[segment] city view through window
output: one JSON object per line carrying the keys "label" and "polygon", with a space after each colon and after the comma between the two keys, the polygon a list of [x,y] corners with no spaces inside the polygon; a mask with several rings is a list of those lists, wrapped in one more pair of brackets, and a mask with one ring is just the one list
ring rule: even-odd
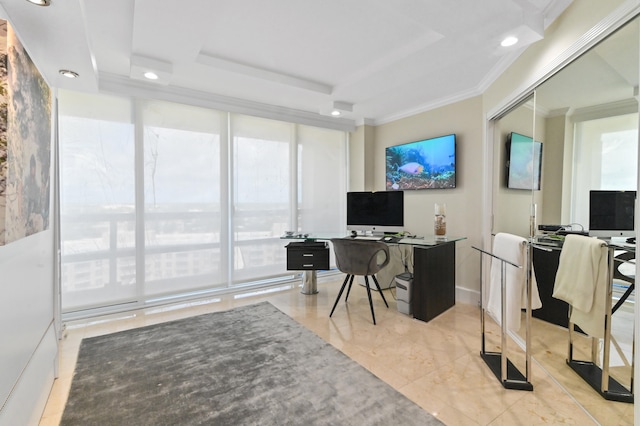
{"label": "city view through window", "polygon": [[290,279],[295,272],[286,270],[286,241],[280,239],[286,230],[305,228],[308,232],[344,232],[344,199],[335,195],[346,193],[346,168],[334,166],[346,163],[346,133],[165,102],[141,102],[137,105],[125,98],[79,95],[66,91],[61,95],[59,124],[61,185],[62,306],[65,313],[103,307],[135,303],[182,294],[221,290],[279,278]]}

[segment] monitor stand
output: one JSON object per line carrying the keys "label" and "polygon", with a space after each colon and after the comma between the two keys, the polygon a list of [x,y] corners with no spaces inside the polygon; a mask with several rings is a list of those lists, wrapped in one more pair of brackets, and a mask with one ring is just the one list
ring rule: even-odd
{"label": "monitor stand", "polygon": [[376,231],[361,231],[360,236],[371,237],[377,237],[381,238],[384,236],[384,232]]}
{"label": "monitor stand", "polygon": [[605,240],[611,244],[615,244],[626,243],[627,237],[613,236],[613,237],[606,239]]}

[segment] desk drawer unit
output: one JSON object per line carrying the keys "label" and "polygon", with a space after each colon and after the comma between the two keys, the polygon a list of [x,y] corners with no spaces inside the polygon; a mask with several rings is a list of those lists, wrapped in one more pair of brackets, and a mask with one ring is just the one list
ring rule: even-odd
{"label": "desk drawer unit", "polygon": [[329,270],[329,249],[326,243],[291,243],[286,246],[287,250],[287,270]]}

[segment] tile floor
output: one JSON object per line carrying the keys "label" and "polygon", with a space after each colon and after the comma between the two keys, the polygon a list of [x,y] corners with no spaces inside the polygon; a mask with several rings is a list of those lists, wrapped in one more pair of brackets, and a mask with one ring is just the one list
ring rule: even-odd
{"label": "tile floor", "polygon": [[[427,324],[397,312],[394,289],[383,290],[390,306],[385,308],[378,294],[373,294],[377,325],[372,324],[365,288],[354,285],[348,304],[340,302],[332,318],[328,316],[341,283],[339,279],[318,283],[319,294],[302,295],[298,286],[286,286],[260,294],[231,294],[196,302],[111,315],[89,321],[68,323],[61,343],[60,376],[55,382],[40,424],[46,426],[59,424],[69,390],[80,341],[84,338],[240,306],[267,300],[346,354],[448,425],[493,425],[576,424],[633,425],[633,404],[614,403],[615,410],[600,408],[609,404],[566,371],[566,389],[579,388],[579,392],[592,393],[589,407],[600,419],[596,419],[579,405],[574,397],[569,394],[535,362],[531,363],[533,392],[504,389],[480,357],[480,312],[477,307],[460,303]],[[499,334],[496,327],[487,321],[487,351],[498,350]],[[525,371],[523,356],[515,344],[508,343],[508,355],[521,370]]]}

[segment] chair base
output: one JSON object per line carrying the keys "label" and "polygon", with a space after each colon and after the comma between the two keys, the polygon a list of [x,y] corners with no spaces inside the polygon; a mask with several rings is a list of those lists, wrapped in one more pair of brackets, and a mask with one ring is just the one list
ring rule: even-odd
{"label": "chair base", "polygon": [[[347,302],[352,286],[355,275],[347,274],[344,280],[329,316],[331,317],[338,303],[347,284],[349,284],[345,298],[345,302]],[[370,308],[372,316],[373,324],[376,325],[376,322],[374,310],[371,293],[371,288],[369,284],[368,276],[364,276],[365,281],[365,285],[367,292]],[[381,288],[374,274],[370,276],[374,279],[373,280],[375,285],[387,308],[389,307]]]}

